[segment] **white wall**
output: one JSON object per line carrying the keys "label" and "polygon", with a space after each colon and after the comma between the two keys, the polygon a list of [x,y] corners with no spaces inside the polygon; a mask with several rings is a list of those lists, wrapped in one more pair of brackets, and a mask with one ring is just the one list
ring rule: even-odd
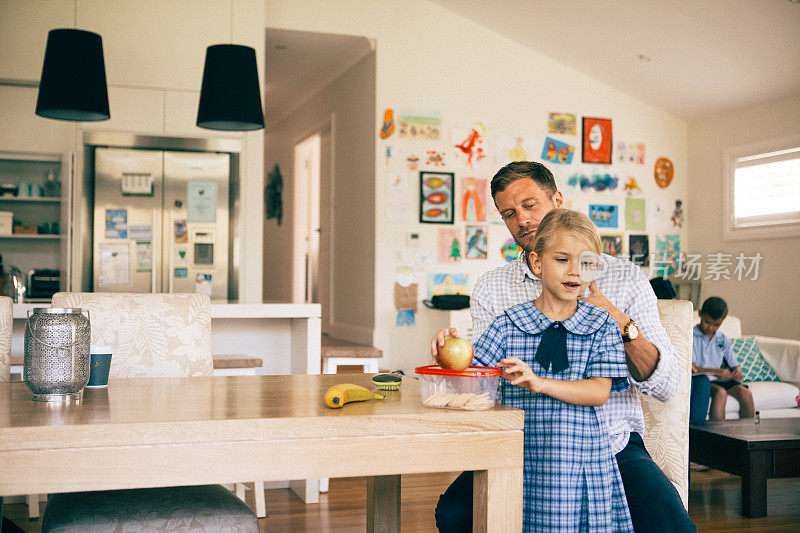
{"label": "white wall", "polygon": [[[499,133],[537,135],[543,140],[548,112],[569,112],[580,115],[613,118],[616,138],[647,143],[647,166],[633,171],[640,184],[652,184],[652,164],[659,155],[670,157],[675,165],[676,180],[660,197],[668,204],[676,199],[686,200],[687,151],[687,128],[684,122],[575,71],[453,13],[423,0],[358,2],[270,0],[265,13],[270,26],[293,30],[362,35],[376,40],[377,98],[373,131],[375,142],[375,294],[375,344],[385,351],[384,368],[409,368],[429,362],[429,341],[440,320],[437,312],[421,309],[414,327],[395,328],[395,311],[392,298],[396,267],[415,258],[415,249],[405,248],[405,235],[412,231],[421,233],[421,249],[436,252],[437,226],[417,224],[417,174],[409,172],[411,210],[402,224],[389,223],[386,218],[384,149],[387,144],[399,146],[396,137],[384,142],[377,139],[384,108],[440,110],[447,141],[450,125],[461,119],[483,121],[490,129],[490,137]],[[497,250],[506,230],[499,229],[500,235],[489,241],[491,260],[462,262],[452,270],[469,273],[473,281],[486,270],[501,263]],[[425,293],[425,273],[449,269],[445,265],[416,266],[421,298]],[[578,197],[572,190],[564,193],[585,202],[592,196]],[[470,175],[454,167],[457,177]],[[479,176],[490,179],[494,169]],[[682,245],[687,246],[685,231]]]}
{"label": "white wall", "polygon": [[[277,162],[283,177],[283,220],[280,226],[273,220],[266,220],[264,235],[264,300],[291,300],[293,273],[291,267],[292,224],[293,212],[292,199],[296,191],[293,183],[294,165],[294,145],[330,122],[332,145],[332,179],[326,179],[327,173],[323,168],[321,188],[321,240],[333,243],[331,267],[332,280],[330,296],[322,295],[324,329],[336,337],[345,338],[358,342],[371,343],[374,324],[375,234],[375,169],[374,150],[375,54],[370,53],[279,123],[266,126],[265,167],[269,173]],[[321,262],[325,261],[327,249],[321,245]],[[327,284],[322,282],[319,289],[324,290]],[[325,305],[328,298],[333,305]]]}
{"label": "white wall", "polygon": [[798,296],[798,279],[796,265],[800,264],[800,237],[725,242],[722,238],[724,181],[723,168],[723,152],[725,148],[752,144],[800,134],[800,94],[788,98],[695,119],[689,123],[689,162],[690,172],[689,199],[695,208],[689,212],[689,230],[694,252],[704,254],[717,253],[744,254],[749,257],[761,252],[762,258],[758,279],[704,280],[701,297],[720,296],[728,302],[730,313],[741,318],[743,333],[786,338],[800,339],[800,300]]}
{"label": "white wall", "polygon": [[[16,82],[38,82],[48,30],[75,27],[100,33],[103,40],[111,119],[104,122],[75,124],[41,118],[34,114],[37,91],[35,87],[0,85],[0,151],[18,151],[56,153],[75,152],[77,157],[76,176],[84,171],[80,157],[83,131],[119,131],[180,136],[219,137],[225,134],[199,129],[194,125],[206,47],[213,44],[232,42],[254,47],[263,80],[264,36],[264,3],[260,0],[233,0],[233,11],[229,0],[194,1],[190,0],[157,1],[93,0],[58,1],[36,0],[1,0],[0,5],[0,80]],[[258,302],[262,291],[263,167],[263,131],[229,135],[243,140],[241,159],[242,212],[247,224],[242,234],[240,284],[243,301]]]}

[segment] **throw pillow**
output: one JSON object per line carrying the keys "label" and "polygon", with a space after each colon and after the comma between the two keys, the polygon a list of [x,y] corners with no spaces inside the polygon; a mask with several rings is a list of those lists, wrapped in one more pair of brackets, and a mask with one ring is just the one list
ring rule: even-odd
{"label": "throw pillow", "polygon": [[767,361],[763,358],[755,338],[753,337],[732,338],[732,347],[738,361],[742,367],[743,376],[742,381],[746,382],[763,381],[780,381],[775,371]]}

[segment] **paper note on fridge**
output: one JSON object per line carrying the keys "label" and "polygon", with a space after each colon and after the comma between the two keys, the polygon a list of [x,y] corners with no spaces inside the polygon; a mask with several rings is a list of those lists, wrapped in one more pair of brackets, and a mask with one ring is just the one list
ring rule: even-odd
{"label": "paper note on fridge", "polygon": [[129,239],[140,240],[152,240],[152,226],[144,224],[130,224],[128,228]]}
{"label": "paper note on fridge", "polygon": [[136,255],[136,272],[152,272],[153,259],[152,250],[152,244],[150,240],[137,240],[135,245]]}
{"label": "paper note on fridge", "polygon": [[218,186],[216,182],[196,181],[189,181],[187,184],[187,209],[188,213],[187,217],[189,223],[216,223],[217,196]]}
{"label": "paper note on fridge", "polygon": [[195,292],[199,294],[206,294],[210,296],[212,293],[212,274],[204,274],[200,273],[196,275],[196,281]]}
{"label": "paper note on fridge", "polygon": [[98,285],[102,287],[131,285],[130,266],[130,251],[128,241],[122,243],[114,242],[100,243],[99,248],[99,266]]}
{"label": "paper note on fridge", "polygon": [[105,238],[110,239],[116,238],[121,239],[127,239],[128,235],[127,216],[127,209],[105,209]]}

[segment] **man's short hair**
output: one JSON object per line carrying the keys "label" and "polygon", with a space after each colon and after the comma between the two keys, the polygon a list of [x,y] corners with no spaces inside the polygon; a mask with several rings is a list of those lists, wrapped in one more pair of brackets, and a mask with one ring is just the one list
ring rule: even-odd
{"label": "man's short hair", "polygon": [[513,182],[525,178],[534,180],[550,197],[557,192],[557,187],[552,173],[546,166],[537,162],[521,161],[507,164],[500,169],[493,177],[491,183],[491,192],[493,199],[499,191],[500,192],[506,189]]}
{"label": "man's short hair", "polygon": [[705,315],[714,320],[718,320],[727,316],[728,310],[727,303],[721,297],[712,296],[705,300],[701,308],[700,313],[701,315]]}

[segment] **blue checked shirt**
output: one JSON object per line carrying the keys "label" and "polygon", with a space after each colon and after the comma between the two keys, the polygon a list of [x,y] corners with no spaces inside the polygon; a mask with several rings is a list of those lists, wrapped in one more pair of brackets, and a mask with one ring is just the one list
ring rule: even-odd
{"label": "blue checked shirt", "polygon": [[[501,387],[503,404],[524,410],[523,532],[582,531],[633,532],[623,485],[611,448],[605,406],[582,406],[569,403],[513,385],[503,379]],[[623,345],[618,325],[604,309],[579,301],[576,312],[567,320],[555,322],[538,310],[532,300],[509,308],[496,318],[474,343],[475,364],[494,367],[504,357],[518,357],[527,363],[539,377],[567,381],[575,381],[595,377],[611,378],[613,392],[629,389],[628,374]],[[569,367],[556,373],[552,367],[546,368],[533,358],[542,341],[543,333],[551,326],[565,330]]]}
{"label": "blue checked shirt", "polygon": [[[603,255],[604,268],[597,277],[598,287],[612,304],[636,322],[641,335],[657,347],[660,355],[656,369],[648,380],[640,382],[628,375],[629,383],[633,386],[623,391],[612,391],[604,409],[608,424],[612,451],[616,454],[626,446],[631,432],[644,433],[644,421],[639,399],[633,388],[664,402],[670,400],[677,390],[680,374],[679,362],[676,354],[659,319],[655,296],[649,283],[638,267],[628,262],[623,262],[610,256]],[[532,274],[522,254],[518,259],[482,275],[474,287],[471,299],[471,312],[473,325],[472,338],[475,342],[495,319],[510,307],[537,298],[542,292],[541,282]]]}

